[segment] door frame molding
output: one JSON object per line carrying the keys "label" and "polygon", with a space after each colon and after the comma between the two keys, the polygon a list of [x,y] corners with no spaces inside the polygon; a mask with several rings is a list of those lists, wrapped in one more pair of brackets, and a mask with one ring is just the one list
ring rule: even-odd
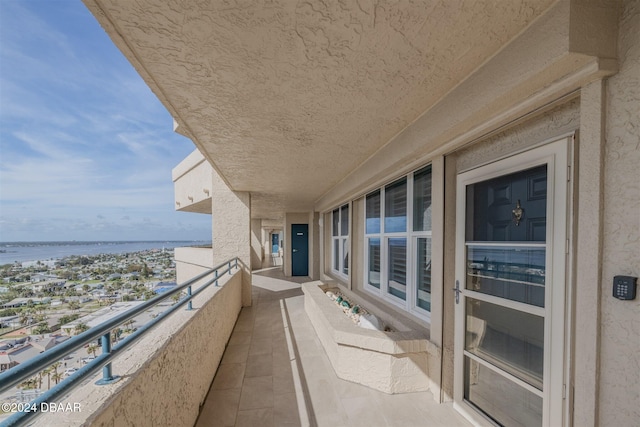
{"label": "door frame molding", "polygon": [[454,408],[472,422],[482,425],[494,425],[493,421],[464,400],[464,357],[463,353],[465,332],[464,318],[465,294],[464,280],[466,200],[466,186],[472,184],[537,166],[547,163],[547,219],[547,245],[546,264],[552,268],[548,269],[551,287],[545,291],[545,348],[543,378],[543,426],[557,426],[560,419],[563,425],[567,420],[566,387],[570,370],[567,362],[569,355],[569,334],[567,329],[570,309],[566,295],[570,292],[568,251],[569,247],[571,202],[570,179],[570,165],[573,135],[554,138],[549,142],[458,174],[456,180],[456,194],[455,279],[460,282],[460,303],[455,306],[454,337]]}

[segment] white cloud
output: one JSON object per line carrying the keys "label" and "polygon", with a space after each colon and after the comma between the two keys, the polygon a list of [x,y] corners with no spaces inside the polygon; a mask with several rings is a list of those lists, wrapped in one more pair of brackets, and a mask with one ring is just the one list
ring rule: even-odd
{"label": "white cloud", "polygon": [[211,219],[205,215],[192,216],[174,211],[171,169],[194,149],[192,143],[183,137],[172,133],[171,118],[149,89],[113,45],[99,25],[80,2],[47,2],[0,2],[0,60],[2,64],[0,71],[0,152],[0,240],[43,240],[192,239],[210,235]]}

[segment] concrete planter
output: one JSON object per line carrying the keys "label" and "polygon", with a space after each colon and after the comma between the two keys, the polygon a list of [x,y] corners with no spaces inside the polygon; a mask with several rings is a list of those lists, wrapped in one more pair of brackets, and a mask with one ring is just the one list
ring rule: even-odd
{"label": "concrete planter", "polygon": [[[318,281],[303,284],[302,288],[305,295],[305,310],[319,337],[338,377],[350,381],[364,385],[391,394],[431,390],[435,396],[437,380],[434,376],[438,369],[430,374],[429,366],[439,367],[440,349],[428,340],[425,331],[410,330],[395,332],[386,332],[361,328],[352,322],[333,301],[326,296],[324,292],[330,286]],[[366,306],[368,312],[373,312],[372,307]]]}

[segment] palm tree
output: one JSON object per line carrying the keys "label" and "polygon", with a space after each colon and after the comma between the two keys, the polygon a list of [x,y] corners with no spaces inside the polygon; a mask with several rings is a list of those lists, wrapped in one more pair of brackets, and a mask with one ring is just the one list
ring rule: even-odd
{"label": "palm tree", "polygon": [[58,368],[61,366],[61,362],[54,362],[50,367],[50,368],[54,373],[54,375],[58,373]]}
{"label": "palm tree", "polygon": [[62,377],[62,373],[57,371],[60,366],[61,366],[61,362],[56,362],[51,365],[49,369],[54,373],[50,375],[52,376],[51,377],[54,381],[56,386]]}
{"label": "palm tree", "polygon": [[87,353],[89,354],[93,354],[94,358],[95,358],[98,347],[94,344],[90,344],[87,348]]}
{"label": "palm tree", "polygon": [[37,379],[33,378],[31,378],[24,381],[18,385],[18,388],[25,389],[31,389],[36,388],[37,383]]}
{"label": "palm tree", "polygon": [[120,328],[116,328],[111,331],[111,339],[113,343],[116,343],[121,335],[122,333],[122,329]]}
{"label": "palm tree", "polygon": [[58,384],[63,377],[63,374],[61,373],[55,372],[52,376],[52,378],[57,386],[57,384]]}
{"label": "palm tree", "polygon": [[74,333],[77,335],[91,328],[85,323],[81,322],[76,325],[74,329]]}
{"label": "palm tree", "polygon": [[31,314],[31,310],[27,309],[21,312],[19,320],[21,324],[25,326],[29,324],[30,323],[32,318]]}
{"label": "palm tree", "polygon": [[42,374],[47,376],[48,383],[47,385],[47,389],[50,389],[50,383],[52,371],[52,366],[50,366],[42,371]]}
{"label": "palm tree", "polygon": [[37,380],[38,387],[36,387],[40,389],[42,388],[42,384],[43,376],[45,375],[44,370],[38,373]]}

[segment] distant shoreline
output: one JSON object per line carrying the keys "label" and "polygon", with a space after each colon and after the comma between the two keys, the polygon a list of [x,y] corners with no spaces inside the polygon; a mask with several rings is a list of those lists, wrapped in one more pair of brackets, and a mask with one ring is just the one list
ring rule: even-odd
{"label": "distant shoreline", "polygon": [[72,256],[90,256],[102,254],[117,254],[150,250],[173,249],[177,247],[209,245],[211,241],[201,240],[176,240],[172,241],[162,240],[155,241],[43,241],[37,242],[33,241],[21,242],[0,242],[0,265],[12,264],[16,262],[23,263],[57,260]]}

